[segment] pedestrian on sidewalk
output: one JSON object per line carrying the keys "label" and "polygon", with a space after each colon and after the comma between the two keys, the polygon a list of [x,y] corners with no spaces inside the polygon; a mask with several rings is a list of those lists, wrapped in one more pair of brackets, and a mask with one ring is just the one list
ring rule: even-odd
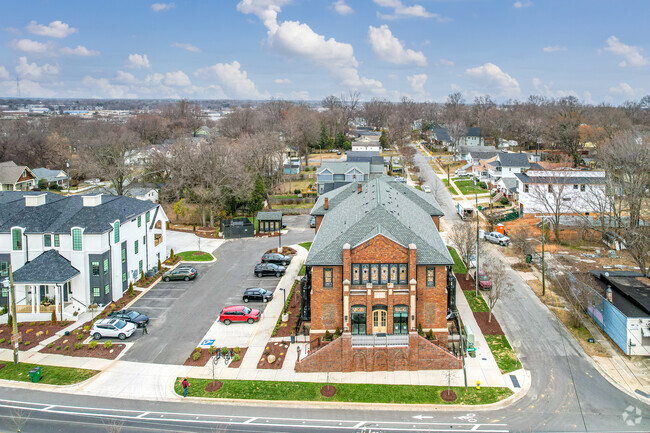
{"label": "pedestrian on sidewalk", "polygon": [[142,333],[143,335],[148,334],[147,324],[148,323],[144,322],[142,324]]}
{"label": "pedestrian on sidewalk", "polygon": [[188,376],[187,378],[186,376],[182,382],[183,392],[183,396],[186,397],[188,389],[191,385],[188,380]]}

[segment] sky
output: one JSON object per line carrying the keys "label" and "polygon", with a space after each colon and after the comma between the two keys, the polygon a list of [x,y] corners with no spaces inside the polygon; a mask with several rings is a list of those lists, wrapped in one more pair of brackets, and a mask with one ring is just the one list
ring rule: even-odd
{"label": "sky", "polygon": [[405,96],[418,101],[443,102],[450,93],[460,91],[469,103],[478,95],[489,95],[498,102],[538,95],[555,98],[572,95],[589,104],[618,104],[650,94],[650,34],[647,30],[650,2],[645,0],[289,0],[178,0],[162,3],[138,0],[33,0],[17,2],[1,0],[0,9],[0,97],[23,97],[110,98],[265,99],[320,100],[326,96],[359,91],[363,101],[376,97],[396,101]]}

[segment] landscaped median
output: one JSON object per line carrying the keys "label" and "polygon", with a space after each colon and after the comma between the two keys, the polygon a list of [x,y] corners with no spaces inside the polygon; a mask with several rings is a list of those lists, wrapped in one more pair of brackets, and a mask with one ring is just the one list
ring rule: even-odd
{"label": "landscaped median", "polygon": [[[451,387],[458,397],[455,401],[447,402],[440,397],[440,393],[449,388],[444,386],[397,385],[387,384],[359,384],[339,383],[333,384],[305,382],[254,381],[246,380],[224,380],[218,381],[217,386],[212,385],[209,389],[220,388],[215,391],[206,391],[206,387],[211,383],[212,379],[189,379],[191,386],[188,390],[188,396],[208,398],[266,400],[317,401],[356,403],[432,404],[453,404],[480,405],[494,403],[502,400],[513,394],[508,388],[500,387],[481,387],[480,391],[475,388]],[[329,385],[336,388],[334,396],[327,397],[322,394],[322,388]],[[177,378],[175,385],[175,392],[179,395],[183,394],[181,383],[184,378]]]}
{"label": "landscaped median", "polygon": [[53,385],[70,385],[82,382],[96,375],[99,371],[86,369],[63,367],[38,365],[26,363],[20,363],[16,365],[10,362],[0,364],[0,379],[7,380],[27,382],[31,382],[29,375],[29,371],[36,367],[41,367],[41,378],[38,383]]}
{"label": "landscaped median", "polygon": [[214,256],[208,252],[198,251],[186,251],[184,252],[177,253],[174,255],[180,257],[182,261],[195,262],[209,262],[214,260]]}

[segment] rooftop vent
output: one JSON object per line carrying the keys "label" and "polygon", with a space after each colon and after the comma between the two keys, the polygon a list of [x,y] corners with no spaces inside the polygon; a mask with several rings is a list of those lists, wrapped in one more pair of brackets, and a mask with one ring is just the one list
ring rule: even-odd
{"label": "rooftop vent", "polygon": [[83,203],[83,207],[94,207],[102,204],[102,194],[96,194],[98,195],[82,196]]}
{"label": "rooftop vent", "polygon": [[44,194],[34,195],[26,195],[25,198],[25,206],[28,207],[35,207],[43,205],[46,203],[46,199],[47,193],[42,193]]}

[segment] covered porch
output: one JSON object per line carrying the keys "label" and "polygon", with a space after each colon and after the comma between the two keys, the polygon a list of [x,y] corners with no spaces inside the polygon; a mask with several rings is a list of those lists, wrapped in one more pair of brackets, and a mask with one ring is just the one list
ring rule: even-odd
{"label": "covered porch", "polygon": [[16,271],[13,275],[16,297],[16,310],[19,321],[30,320],[50,320],[52,312],[56,312],[58,320],[62,320],[65,306],[72,301],[71,281],[81,273],[70,264],[68,260],[61,256],[57,251],[52,249],[45,252]]}

